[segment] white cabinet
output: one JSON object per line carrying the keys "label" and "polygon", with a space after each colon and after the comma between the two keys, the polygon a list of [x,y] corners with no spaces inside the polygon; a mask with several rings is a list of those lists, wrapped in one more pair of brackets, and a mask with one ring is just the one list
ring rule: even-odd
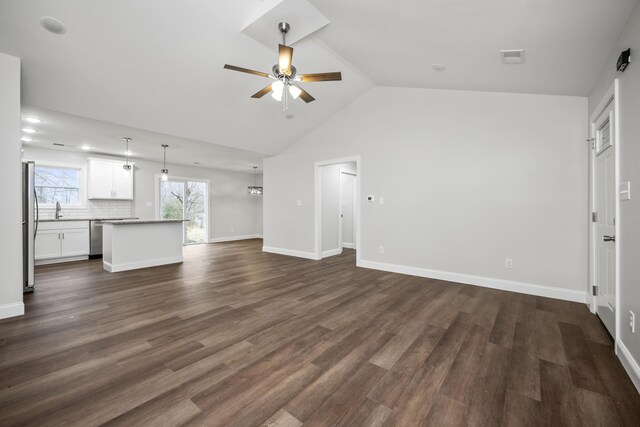
{"label": "white cabinet", "polygon": [[89,255],[90,246],[89,221],[63,221],[57,222],[43,222],[39,223],[38,230],[35,241],[35,260],[40,261],[47,260],[55,262],[56,258],[64,262],[67,258],[76,257],[83,257]]}
{"label": "white cabinet", "polygon": [[103,159],[89,158],[88,195],[88,199],[105,199],[128,200],[133,200],[133,163],[129,163],[132,167],[128,171],[123,168],[125,162],[112,160]]}
{"label": "white cabinet", "polygon": [[55,258],[61,257],[61,250],[60,231],[56,230],[38,230],[35,241],[35,260]]}
{"label": "white cabinet", "polygon": [[90,240],[89,229],[71,229],[62,231],[61,246],[61,256],[64,257],[80,256],[89,254],[89,248]]}

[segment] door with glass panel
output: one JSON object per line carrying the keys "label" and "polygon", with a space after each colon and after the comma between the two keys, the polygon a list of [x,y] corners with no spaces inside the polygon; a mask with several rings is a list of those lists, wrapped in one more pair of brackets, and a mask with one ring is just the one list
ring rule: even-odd
{"label": "door with glass panel", "polygon": [[183,243],[190,244],[206,243],[208,234],[208,211],[207,207],[208,193],[208,187],[207,182],[202,181],[175,179],[170,179],[166,181],[160,181],[160,218],[165,219],[185,219],[190,220],[183,223]]}

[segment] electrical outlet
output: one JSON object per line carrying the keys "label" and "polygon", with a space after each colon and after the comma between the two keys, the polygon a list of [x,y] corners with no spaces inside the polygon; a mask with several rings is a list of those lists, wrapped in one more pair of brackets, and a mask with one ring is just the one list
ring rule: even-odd
{"label": "electrical outlet", "polygon": [[510,269],[514,268],[513,267],[513,260],[509,258],[506,258],[505,261],[505,268]]}
{"label": "electrical outlet", "polygon": [[633,311],[629,311],[629,325],[631,332],[635,334],[635,315]]}
{"label": "electrical outlet", "polygon": [[298,207],[302,206],[303,205],[303,201],[301,200],[297,200],[297,201],[296,203]]}
{"label": "electrical outlet", "polygon": [[153,203],[149,201],[147,202],[146,203],[146,207],[152,207],[153,205]]}
{"label": "electrical outlet", "polygon": [[384,197],[379,197],[379,203],[380,205],[384,205],[385,204],[385,200]]}
{"label": "electrical outlet", "polygon": [[383,246],[379,246],[379,253],[382,254],[384,253],[384,248]]}

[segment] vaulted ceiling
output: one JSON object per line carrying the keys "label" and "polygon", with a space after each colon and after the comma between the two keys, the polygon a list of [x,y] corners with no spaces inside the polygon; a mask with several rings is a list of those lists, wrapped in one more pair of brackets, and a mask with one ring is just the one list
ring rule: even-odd
{"label": "vaulted ceiling", "polygon": [[[295,43],[294,65],[303,72],[343,71],[343,82],[306,84],[305,88],[318,100],[307,105],[297,100],[287,113],[270,96],[257,101],[248,97],[269,83],[257,77],[223,70],[225,62],[268,72],[276,61],[277,46],[261,43],[241,31],[259,12],[290,0],[186,1],[162,0],[0,0],[0,51],[23,59],[23,103],[30,107],[56,111],[164,134],[252,152],[251,157],[276,154],[375,85],[499,91],[587,96],[620,30],[637,0],[308,0],[330,23]],[[38,25],[39,18],[48,15],[63,20],[69,30],[63,35],[49,34]],[[526,64],[508,66],[500,63],[499,49],[526,49]],[[292,27],[306,25],[305,16],[291,16]],[[445,64],[445,71],[434,71],[433,63]],[[274,23],[274,41],[278,38]]]}

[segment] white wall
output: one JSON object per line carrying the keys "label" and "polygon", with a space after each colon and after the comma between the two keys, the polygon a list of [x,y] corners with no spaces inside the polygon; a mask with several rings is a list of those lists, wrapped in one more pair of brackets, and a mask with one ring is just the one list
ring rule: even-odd
{"label": "white wall", "polygon": [[[602,73],[589,98],[589,112],[593,112],[612,84],[615,78],[619,78],[619,146],[620,166],[619,173],[621,182],[631,181],[632,200],[620,202],[620,211],[616,219],[620,229],[617,238],[620,246],[620,302],[619,311],[621,318],[619,334],[622,351],[618,352],[629,373],[635,371],[631,376],[640,391],[640,326],[640,243],[640,84],[640,3],[638,3],[629,18],[607,61]],[[615,66],[619,53],[631,47],[633,61],[624,73],[616,72]],[[628,316],[631,309],[636,315],[636,334],[632,334],[628,326]]]}
{"label": "white wall", "polygon": [[[261,235],[262,231],[262,196],[252,196],[247,193],[247,186],[253,185],[254,177],[249,173],[244,173],[178,165],[167,164],[171,176],[201,179],[206,179],[210,181],[209,228],[209,240],[224,240],[237,237]],[[144,219],[156,217],[157,209],[155,197],[155,190],[157,183],[156,177],[162,168],[162,164],[138,159],[132,159],[135,163],[133,215]],[[25,146],[24,157],[36,161],[44,159],[57,162],[85,163],[89,154],[76,152],[44,149]],[[262,175],[257,175],[257,181],[259,186],[262,180]],[[89,155],[93,157],[108,157],[104,156]],[[151,202],[151,206],[147,206],[147,202]]]}
{"label": "white wall", "polygon": [[345,163],[326,166],[321,167],[321,175],[322,181],[321,185],[322,193],[322,252],[331,252],[334,256],[340,247],[339,242],[339,226],[340,202],[340,187],[341,183],[340,178],[340,169],[346,169],[355,170],[355,163]]}
{"label": "white wall", "polygon": [[[313,201],[314,179],[314,162],[361,155],[361,197],[371,194],[385,197],[385,205],[361,202],[361,249],[362,265],[423,275],[584,301],[587,276],[587,219],[585,213],[587,202],[587,98],[516,94],[376,87],[279,155],[265,160],[264,239],[265,246],[306,257],[314,253]],[[513,269],[504,268],[505,258],[513,258]],[[377,253],[380,245],[385,246],[385,254]],[[303,206],[295,206],[298,199],[303,199]]]}
{"label": "white wall", "polygon": [[3,184],[2,197],[2,207],[0,211],[0,271],[2,275],[0,282],[0,318],[9,317],[24,314],[24,309],[22,291],[23,287],[22,256],[22,189],[20,127],[21,122],[20,113],[20,59],[0,53],[0,180]]}

